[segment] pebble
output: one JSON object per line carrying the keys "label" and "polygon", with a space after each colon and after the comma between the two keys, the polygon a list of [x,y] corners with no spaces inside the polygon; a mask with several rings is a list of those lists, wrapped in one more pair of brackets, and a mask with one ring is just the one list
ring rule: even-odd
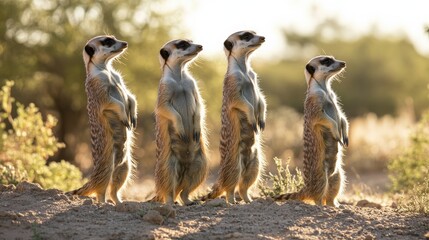
{"label": "pebble", "polygon": [[141,208],[141,204],[137,202],[121,202],[123,203],[119,203],[115,206],[115,210],[119,212],[138,212]]}
{"label": "pebble", "polygon": [[227,207],[227,203],[226,203],[225,199],[219,198],[215,199],[214,199],[207,202],[206,203],[205,205],[212,207]]}
{"label": "pebble", "polygon": [[366,207],[380,209],[383,207],[380,204],[372,202],[369,201],[364,199],[365,200],[361,200],[357,202],[356,206],[361,207]]}
{"label": "pebble", "polygon": [[176,211],[172,206],[167,204],[168,205],[163,205],[155,208],[153,209],[157,211],[163,216],[169,218],[175,218],[176,216]]}
{"label": "pebble", "polygon": [[344,209],[343,208],[342,213],[348,214],[353,212],[352,211],[348,209]]}
{"label": "pebble", "polygon": [[25,181],[18,183],[16,187],[16,189],[19,193],[20,192],[35,190],[42,190],[42,189],[40,185],[36,183],[36,184]]}
{"label": "pebble", "polygon": [[163,224],[164,220],[164,218],[158,211],[154,210],[149,210],[143,217],[144,220],[154,224],[161,225]]}
{"label": "pebble", "polygon": [[93,200],[94,199],[91,198],[87,199],[83,201],[83,205],[92,205],[93,204]]}

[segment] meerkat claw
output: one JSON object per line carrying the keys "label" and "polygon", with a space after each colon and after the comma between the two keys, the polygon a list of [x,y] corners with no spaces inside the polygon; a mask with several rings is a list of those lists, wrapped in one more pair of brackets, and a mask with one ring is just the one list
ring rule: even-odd
{"label": "meerkat claw", "polygon": [[344,137],[343,140],[343,145],[346,147],[348,147],[349,143],[349,141],[348,137]]}
{"label": "meerkat claw", "polygon": [[261,120],[259,120],[258,124],[261,131],[263,131],[265,128],[265,122]]}
{"label": "meerkat claw", "polygon": [[257,124],[255,122],[253,125],[252,123],[252,128],[255,133],[259,133],[258,132]]}
{"label": "meerkat claw", "polygon": [[200,132],[196,131],[195,131],[193,135],[193,140],[197,142],[200,140]]}
{"label": "meerkat claw", "polygon": [[131,125],[133,129],[134,127],[134,130],[137,126],[137,118],[135,117],[131,117]]}

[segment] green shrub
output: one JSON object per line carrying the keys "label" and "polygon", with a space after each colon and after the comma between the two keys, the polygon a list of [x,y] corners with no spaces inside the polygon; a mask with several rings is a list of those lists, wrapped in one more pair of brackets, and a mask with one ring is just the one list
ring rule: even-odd
{"label": "green shrub", "polygon": [[[61,148],[66,146],[57,140],[53,134],[53,128],[57,125],[57,121],[53,116],[48,115],[45,121],[38,109],[34,104],[30,104],[26,107],[15,100],[11,95],[11,91],[14,84],[13,81],[7,81],[0,91],[0,154],[0,182],[3,184],[14,184],[25,179],[32,182],[38,183],[45,188],[57,188],[67,191],[82,185],[82,175],[79,169],[67,162],[53,163],[46,165],[47,159],[52,156]],[[13,116],[14,108],[16,108],[16,116]]]}
{"label": "green shrub", "polygon": [[304,186],[304,182],[302,174],[300,170],[296,168],[296,174],[292,174],[289,169],[289,165],[290,159],[287,160],[287,161],[284,167],[281,159],[275,157],[274,160],[277,172],[274,174],[269,172],[267,176],[264,176],[258,187],[260,191],[260,195],[266,197],[273,197],[282,194],[286,193],[295,192],[299,190]]}
{"label": "green shrub", "polygon": [[389,176],[392,182],[392,191],[397,192],[401,192],[405,194],[402,203],[402,208],[409,210],[424,212],[429,212],[429,163],[428,159],[429,153],[429,112],[426,112],[418,124],[415,131],[411,137],[411,144],[409,148],[405,150],[403,154],[392,160],[389,166]]}

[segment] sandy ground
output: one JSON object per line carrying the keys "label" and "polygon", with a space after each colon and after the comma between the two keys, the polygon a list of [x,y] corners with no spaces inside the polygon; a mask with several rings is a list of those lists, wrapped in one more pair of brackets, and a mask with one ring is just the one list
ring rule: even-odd
{"label": "sandy ground", "polygon": [[344,204],[338,208],[314,206],[296,202],[277,203],[269,199],[257,199],[249,204],[226,205],[223,199],[218,199],[194,206],[163,206],[155,203],[126,201],[116,206],[109,203],[95,203],[92,198],[65,195],[62,191],[54,189],[44,190],[37,185],[25,182],[15,186],[0,186],[0,239],[425,239],[429,239],[429,216],[415,213],[404,213],[390,207],[385,207],[375,204],[361,202],[359,205],[367,207]]}

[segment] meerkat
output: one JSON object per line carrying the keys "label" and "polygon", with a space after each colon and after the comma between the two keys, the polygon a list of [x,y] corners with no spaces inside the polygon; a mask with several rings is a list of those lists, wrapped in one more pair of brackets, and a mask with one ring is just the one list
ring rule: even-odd
{"label": "meerkat", "polygon": [[94,37],[87,42],[83,51],[83,57],[86,70],[86,78],[85,85],[87,97],[87,108],[89,119],[91,137],[92,155],[94,162],[94,168],[88,182],[78,189],[71,192],[73,194],[89,196],[95,194],[98,202],[105,202],[107,188],[110,192],[110,199],[116,204],[121,202],[121,200],[119,192],[124,184],[130,179],[134,166],[132,155],[132,148],[133,132],[137,123],[137,105],[135,97],[127,88],[121,76],[112,66],[112,61],[119,56],[126,50],[128,46],[127,42],[118,40],[113,36],[102,35]]}
{"label": "meerkat", "polygon": [[262,169],[264,165],[264,158],[261,143],[261,132],[265,129],[266,115],[266,103],[265,98],[258,84],[258,79],[256,74],[251,67],[250,59],[250,55],[265,42],[265,37],[257,35],[252,31],[239,31],[229,36],[224,42],[224,50],[228,61],[228,65],[223,85],[223,97],[221,119],[221,135],[220,146],[221,160],[219,174],[218,178],[211,191],[208,195],[203,197],[202,200],[213,199],[226,192],[226,201],[230,204],[236,204],[235,192],[237,187],[241,199],[248,203],[252,201],[249,195],[249,188],[253,186],[258,180]]}
{"label": "meerkat", "polygon": [[195,44],[189,40],[178,39],[167,42],[161,49],[159,57],[162,73],[159,85],[157,104],[155,109],[156,127],[157,160],[155,172],[156,194],[154,201],[170,204],[174,204],[179,193],[181,203],[187,205],[197,204],[190,200],[189,195],[206,179],[207,171],[207,158],[206,154],[208,142],[206,138],[205,117],[205,106],[196,81],[189,72],[187,67],[203,48],[201,45]]}
{"label": "meerkat", "polygon": [[289,200],[289,199],[313,202],[318,205],[323,205],[338,206],[337,196],[343,191],[345,180],[345,176],[342,165],[343,146],[348,147],[348,123],[345,115],[340,106],[336,95],[331,88],[331,81],[346,68],[346,63],[329,56],[318,56],[313,58],[307,63],[304,71],[307,84],[307,90],[304,108],[304,167],[303,172],[305,185],[301,191],[285,194],[275,197],[279,200]]}

